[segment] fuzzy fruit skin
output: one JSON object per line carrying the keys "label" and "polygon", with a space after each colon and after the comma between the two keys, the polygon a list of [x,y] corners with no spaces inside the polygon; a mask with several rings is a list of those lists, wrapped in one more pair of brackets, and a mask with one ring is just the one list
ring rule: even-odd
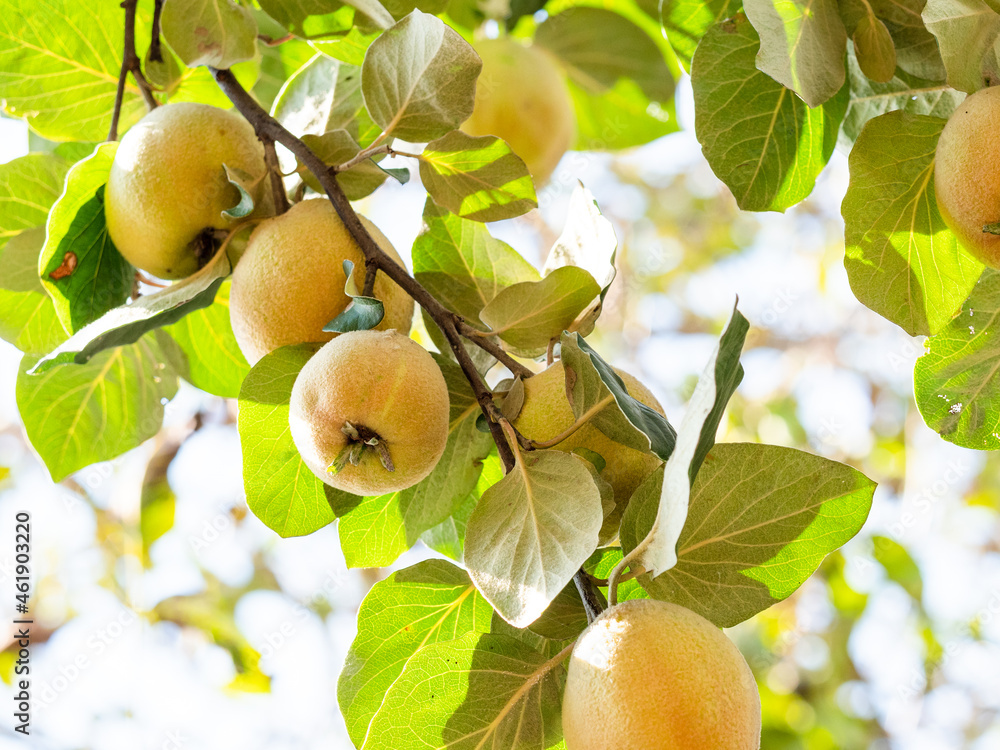
{"label": "fuzzy fruit skin", "polygon": [[[417,343],[397,331],[370,331],[344,333],[322,347],[305,365],[295,381],[291,396],[289,417],[291,436],[307,466],[326,484],[353,494],[371,496],[402,490],[422,480],[434,469],[444,450],[449,430],[449,396],[445,379],[431,355]],[[345,422],[374,431],[386,442],[395,470],[386,471],[374,450],[365,450],[359,466],[348,464],[337,474],[326,471],[349,441],[342,431]]]}
{"label": "fuzzy fruit skin", "polygon": [[[525,397],[522,409],[513,424],[524,436],[537,441],[546,441],[567,430],[576,420],[566,396],[564,368],[560,362],[524,381]],[[585,424],[572,435],[555,446],[556,450],[570,452],[577,448],[584,448],[600,454],[607,464],[600,475],[613,486],[615,503],[627,501],[644,478],[661,463],[656,456],[616,443],[590,424]],[[663,415],[662,407],[650,391],[633,376],[616,369],[616,373],[622,378],[630,395]],[[616,408],[612,403],[608,408]]]}
{"label": "fuzzy fruit skin", "polygon": [[937,203],[945,222],[965,249],[986,265],[1000,270],[1000,236],[983,232],[983,226],[1000,222],[1000,99],[1000,87],[990,87],[969,95],[951,116],[941,134],[936,149],[934,176]]}
{"label": "fuzzy fruit skin", "polygon": [[567,750],[757,750],[760,746],[761,712],[759,695],[751,670],[737,648],[721,630],[700,615],[674,604],[647,599],[631,600],[605,611],[578,639],[570,659],[561,717]]}
{"label": "fuzzy fruit skin", "polygon": [[105,192],[105,211],[109,235],[128,262],[160,279],[181,279],[194,273],[207,258],[200,257],[191,244],[204,229],[227,229],[237,222],[221,214],[239,203],[239,190],[228,181],[223,164],[247,173],[252,180],[258,180],[254,215],[265,216],[273,212],[270,193],[266,190],[264,150],[251,125],[237,113],[198,103],[175,103],[155,108],[123,136],[114,159]]}
{"label": "fuzzy fruit skin", "polygon": [[[343,269],[343,260],[353,261],[356,285],[360,291],[363,285],[365,263],[363,253],[327,199],[310,199],[297,204],[284,214],[267,220],[255,229],[233,275],[230,303],[230,316],[235,336],[242,352],[252,366],[269,352],[283,346],[309,342],[327,342],[339,334],[322,331],[323,327],[345,309],[352,299],[343,291],[347,279]],[[376,276],[374,296],[383,302],[385,315],[377,329],[409,332],[415,307],[412,298],[383,272]],[[385,236],[365,218],[361,217],[362,222],[382,249],[399,264],[403,262]]]}
{"label": "fuzzy fruit skin", "polygon": [[478,80],[473,114],[460,129],[473,136],[492,135],[502,138],[525,163],[537,185],[546,182],[564,154],[571,146],[575,137],[576,125],[573,105],[563,74],[547,51],[534,47],[527,47],[509,39],[496,39],[476,43],[476,49],[484,65]]}

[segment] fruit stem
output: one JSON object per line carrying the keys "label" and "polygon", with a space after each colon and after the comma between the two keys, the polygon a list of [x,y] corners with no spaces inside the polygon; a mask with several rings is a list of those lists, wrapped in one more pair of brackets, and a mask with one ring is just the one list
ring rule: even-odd
{"label": "fruit stem", "polygon": [[115,101],[107,141],[115,141],[118,137],[118,128],[125,91],[127,76],[131,73],[150,111],[159,105],[152,93],[152,88],[142,72],[141,63],[135,50],[135,23],[137,0],[124,0],[121,5],[125,12],[124,47],[121,67],[117,85]]}

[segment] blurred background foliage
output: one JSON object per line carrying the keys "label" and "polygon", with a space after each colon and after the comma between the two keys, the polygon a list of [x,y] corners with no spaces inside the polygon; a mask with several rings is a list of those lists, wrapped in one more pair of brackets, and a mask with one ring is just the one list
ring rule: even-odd
{"label": "blurred background foliage", "polygon": [[[682,131],[618,157],[570,152],[540,197],[540,210],[491,229],[539,265],[559,230],[576,179],[590,187],[620,236],[619,274],[592,342],[606,357],[649,384],[676,420],[737,293],[753,327],[744,357],[747,377],[730,405],[722,441],[757,441],[803,448],[853,465],[880,483],[872,513],[863,534],[827,561],[796,595],[730,631],[755,672],[763,698],[764,750],[1000,748],[1000,558],[997,547],[1000,459],[948,445],[925,427],[912,402],[911,371],[923,345],[861,306],[850,292],[843,266],[843,228],[838,208],[847,184],[846,160],[837,154],[809,200],[784,214],[744,214],[705,163],[690,128],[690,92],[681,84]],[[156,438],[116,461],[92,466],[55,486],[24,440],[13,397],[18,352],[0,342],[0,499],[4,545],[0,545],[0,580],[11,582],[13,514],[25,508],[33,512],[35,729],[38,748],[242,747],[350,748],[334,696],[339,666],[354,634],[356,609],[370,586],[390,571],[347,570],[332,526],[307,538],[280,540],[247,512],[243,499],[234,405],[186,386],[168,406],[164,428]],[[422,195],[415,171],[410,186],[386,185],[362,207],[404,255],[419,227]],[[6,161],[27,150],[21,123],[1,122]],[[0,674],[10,691],[15,650],[9,637],[0,658]],[[419,547],[399,560],[397,568],[433,554]]]}

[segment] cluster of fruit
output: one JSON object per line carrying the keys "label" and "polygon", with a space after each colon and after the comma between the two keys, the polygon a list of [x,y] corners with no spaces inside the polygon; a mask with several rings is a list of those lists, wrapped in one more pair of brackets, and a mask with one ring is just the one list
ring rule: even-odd
{"label": "cluster of fruit", "polygon": [[[318,350],[301,370],[292,390],[289,417],[291,435],[306,464],[325,483],[348,493],[371,496],[402,490],[429,476],[443,453],[449,432],[449,392],[443,374],[431,354],[408,336],[415,306],[410,296],[383,273],[376,276],[373,293],[384,305],[384,318],[376,329],[335,334],[322,329],[350,304],[344,260],[363,274],[364,255],[327,199],[305,199],[276,217],[269,195],[263,149],[249,124],[235,113],[200,104],[171,104],[156,109],[128,132],[118,148],[107,187],[106,214],[110,235],[122,254],[136,267],[159,278],[178,279],[196,272],[219,248],[219,233],[230,233],[242,223],[255,225],[233,273],[230,306],[232,331],[251,365],[282,346],[315,343]],[[714,624],[681,606],[649,600],[625,602],[604,612],[577,641],[570,664],[562,711],[566,745],[573,750],[710,747],[749,750],[759,746],[760,706],[753,677],[738,650]],[[547,441],[567,431],[576,421],[567,398],[563,365],[559,361],[524,382],[524,403],[513,425],[535,441]],[[659,462],[655,456],[616,443],[587,423],[553,447],[560,451],[589,450],[607,459],[601,473],[618,498],[628,498]],[[255,207],[248,217],[233,220],[223,213],[240,200],[239,189],[228,180],[223,165],[244,175]],[[629,393],[663,414],[655,398],[640,382],[620,371]],[[363,224],[385,253],[402,265],[397,253],[379,229],[362,217]]]}

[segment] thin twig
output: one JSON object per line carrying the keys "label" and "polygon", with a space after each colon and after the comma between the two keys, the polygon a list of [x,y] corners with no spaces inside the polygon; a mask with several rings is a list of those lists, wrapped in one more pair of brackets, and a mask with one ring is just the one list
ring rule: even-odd
{"label": "thin twig", "polygon": [[588,623],[593,623],[595,619],[599,616],[604,609],[593,586],[590,576],[582,568],[574,575],[573,580],[580,596],[587,616]]}
{"label": "thin twig", "polygon": [[389,147],[385,144],[377,146],[363,149],[348,161],[336,166],[330,167],[333,172],[337,173],[346,171],[360,164],[376,155],[389,153]]}
{"label": "thin twig", "polygon": [[295,38],[294,34],[290,33],[280,37],[274,38],[264,34],[259,34],[257,38],[267,46],[272,47],[280,45]]}
{"label": "thin twig", "polygon": [[378,270],[378,263],[366,258],[366,270],[364,283],[362,293],[363,296],[370,297],[374,297],[374,286]]}
{"label": "thin twig", "polygon": [[289,204],[281,173],[275,146],[274,139],[262,136],[261,141],[264,147],[265,162],[270,178],[270,185],[273,197],[275,212],[280,215],[286,212],[289,208]]}
{"label": "thin twig", "polygon": [[384,252],[365,228],[337,181],[333,172],[314,152],[267,113],[249,94],[229,71],[210,68],[212,75],[239,112],[254,126],[259,137],[268,137],[289,149],[317,178],[344,224],[361,249],[366,259],[376,263],[378,268],[402,288],[429,314],[445,335],[454,355],[470,384],[485,415],[493,438],[504,466],[508,470],[514,466],[514,456],[502,433],[500,425],[490,417],[494,409],[493,396],[465,348],[457,327],[457,317],[446,308],[404,269]]}
{"label": "thin twig", "polygon": [[150,43],[148,54],[148,59],[152,62],[163,62],[161,42],[161,17],[164,0],[155,0]]}
{"label": "thin twig", "polygon": [[458,321],[456,325],[460,335],[471,341],[477,346],[490,354],[515,375],[521,375],[523,379],[533,376],[534,372],[528,367],[514,359],[493,339],[485,338],[475,335],[479,330],[462,321]]}
{"label": "thin twig", "polygon": [[152,88],[141,71],[141,63],[137,55],[135,47],[135,24],[137,0],[124,0],[121,5],[125,13],[123,58],[117,85],[116,94],[111,123],[109,130],[108,141],[117,141],[120,116],[124,98],[127,76],[131,73],[150,111],[159,105],[152,93]]}

